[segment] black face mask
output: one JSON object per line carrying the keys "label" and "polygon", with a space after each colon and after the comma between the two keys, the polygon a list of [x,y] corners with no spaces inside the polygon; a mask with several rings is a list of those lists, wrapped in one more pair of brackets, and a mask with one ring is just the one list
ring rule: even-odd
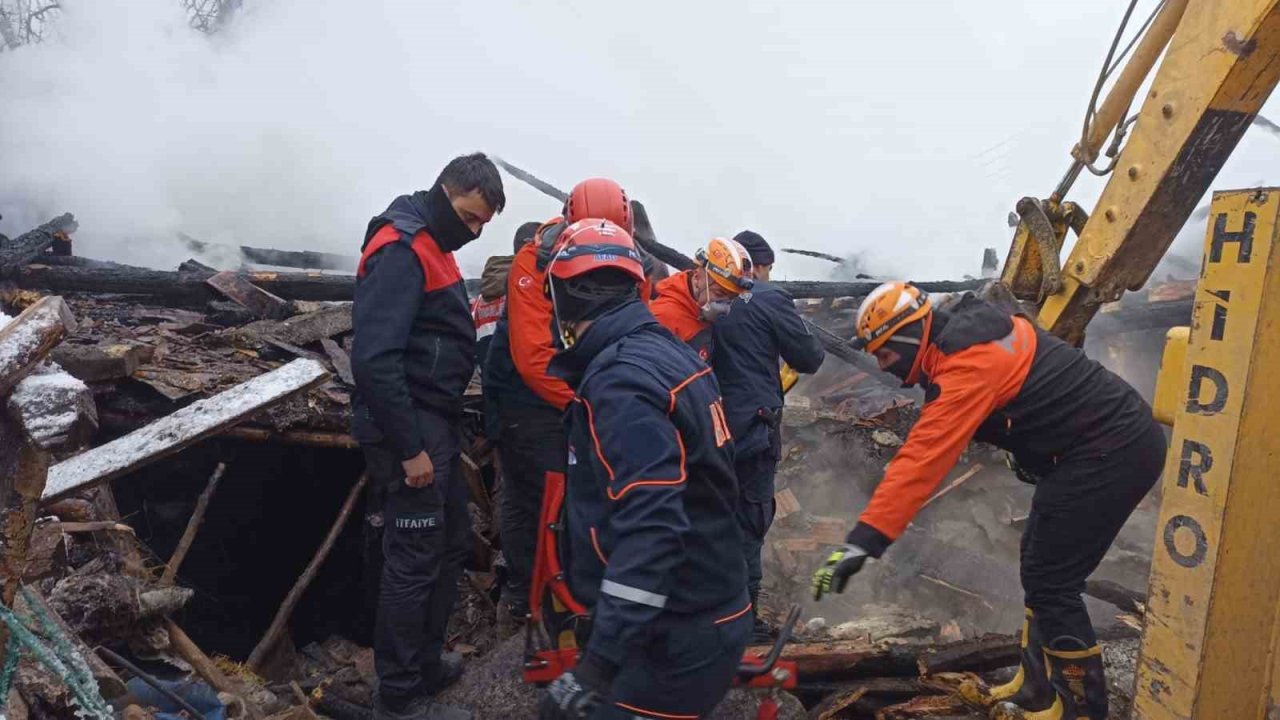
{"label": "black face mask", "polygon": [[426,192],[426,207],[429,223],[428,229],[440,248],[446,252],[454,252],[479,237],[479,233],[474,233],[461,219],[452,205],[442,186],[438,184]]}
{"label": "black face mask", "polygon": [[920,348],[917,344],[904,343],[891,340],[886,343],[899,354],[899,358],[885,370],[903,381],[903,386],[907,388],[906,380],[910,373]]}

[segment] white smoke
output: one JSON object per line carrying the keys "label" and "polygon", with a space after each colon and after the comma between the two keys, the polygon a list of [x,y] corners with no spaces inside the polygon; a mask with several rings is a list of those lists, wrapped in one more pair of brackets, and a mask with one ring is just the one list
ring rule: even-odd
{"label": "white smoke", "polygon": [[[563,187],[589,175],[613,175],[648,206],[661,240],[688,252],[708,238],[751,226],[780,247],[800,247],[867,259],[871,266],[926,279],[978,274],[983,247],[1007,248],[1006,214],[1021,194],[1046,194],[1065,166],[1088,91],[1119,14],[1111,0],[1042,7],[838,4],[818,0],[691,3],[663,0],[627,7],[580,0],[556,4],[520,2],[426,3],[403,0],[247,0],[228,28],[211,37],[191,30],[178,0],[68,0],[44,43],[0,54],[0,232],[13,235],[63,211],[76,213],[80,254],[170,268],[190,253],[172,239],[180,232],[210,242],[355,253],[366,222],[396,194],[428,186],[450,156],[476,150],[491,151]],[[461,258],[465,272],[478,273],[485,256],[505,250],[516,225],[553,214],[557,204],[508,177],[509,208]],[[775,273],[783,277],[824,277],[828,262],[783,254]]]}

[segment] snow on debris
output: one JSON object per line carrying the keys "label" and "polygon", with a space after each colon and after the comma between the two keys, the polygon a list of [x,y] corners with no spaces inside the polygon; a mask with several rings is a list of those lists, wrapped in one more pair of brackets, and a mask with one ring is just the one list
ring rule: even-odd
{"label": "snow on debris", "polygon": [[9,398],[10,411],[15,413],[31,440],[43,448],[57,445],[71,433],[81,414],[97,414],[86,384],[64,371],[54,363],[45,363],[19,383]]}
{"label": "snow on debris", "polygon": [[243,418],[322,382],[329,377],[321,363],[308,359],[299,359],[211,397],[193,403],[134,432],[57,464],[50,469],[43,497],[48,499],[81,487],[113,478],[182,448],[199,438],[231,425]]}

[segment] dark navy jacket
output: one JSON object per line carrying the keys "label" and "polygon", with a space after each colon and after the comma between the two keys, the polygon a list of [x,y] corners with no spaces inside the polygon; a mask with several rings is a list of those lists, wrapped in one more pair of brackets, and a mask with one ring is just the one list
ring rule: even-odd
{"label": "dark navy jacket", "polygon": [[723,394],[725,408],[739,458],[749,457],[769,447],[768,428],[759,410],[776,411],[783,406],[783,398],[779,374],[779,356],[799,373],[811,374],[818,370],[824,360],[824,351],[819,339],[810,332],[796,309],[792,299],[783,289],[758,281],[751,292],[734,302],[729,313],[713,324],[714,344],[712,363]]}
{"label": "dark navy jacket", "polygon": [[595,321],[571,349],[558,354],[550,367],[578,392],[565,417],[570,446],[567,470],[568,578],[574,596],[592,609],[593,623],[587,651],[619,665],[629,650],[647,643],[649,625],[663,613],[693,614],[721,608],[738,599],[746,606],[746,570],[735,512],[738,490],[733,468],[733,448],[714,376],[694,351],[661,326],[638,299],[610,311]]}
{"label": "dark navy jacket", "polygon": [[385,212],[369,221],[358,272],[353,309],[352,368],[357,390],[353,405],[353,436],[362,443],[388,442],[406,460],[425,449],[416,419],[419,408],[451,416],[460,414],[462,396],[475,368],[475,330],[462,277],[451,252],[474,238],[438,188],[396,198]]}

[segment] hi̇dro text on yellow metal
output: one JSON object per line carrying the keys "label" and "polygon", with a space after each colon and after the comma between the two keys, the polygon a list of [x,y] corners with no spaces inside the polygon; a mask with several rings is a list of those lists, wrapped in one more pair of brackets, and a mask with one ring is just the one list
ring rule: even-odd
{"label": "hi\u0307dro text on yellow metal", "polygon": [[[1280,457],[1269,438],[1280,403],[1280,282],[1276,247],[1280,213],[1280,189],[1220,193],[1213,200],[1192,327],[1171,332],[1155,403],[1158,417],[1174,426],[1163,484],[1163,494],[1133,715],[1144,720],[1280,720]],[[1077,343],[1098,307],[1144,284],[1280,79],[1280,0],[1165,0],[1073,149],[1071,166],[1048,199],[1024,198],[1016,206],[1021,220],[1003,270],[1002,283],[1035,314],[1040,326]],[[1084,169],[1111,176],[1091,216],[1064,198]],[[1069,229],[1079,237],[1065,261],[1059,258]],[[1160,66],[1143,99],[1136,94],[1159,59]],[[1108,137],[1113,137],[1103,169],[1096,166]]]}
{"label": "hi\u0307dro text on yellow metal", "polygon": [[1159,394],[1161,406],[1175,398],[1173,433],[1162,485],[1163,495],[1153,558],[1143,644],[1138,668],[1134,717],[1143,719],[1186,718],[1273,718],[1272,686],[1275,660],[1271,651],[1280,600],[1280,453],[1273,449],[1269,434],[1280,400],[1280,266],[1277,242],[1280,231],[1280,188],[1217,193],[1212,203],[1202,269],[1189,333],[1172,332]]}

